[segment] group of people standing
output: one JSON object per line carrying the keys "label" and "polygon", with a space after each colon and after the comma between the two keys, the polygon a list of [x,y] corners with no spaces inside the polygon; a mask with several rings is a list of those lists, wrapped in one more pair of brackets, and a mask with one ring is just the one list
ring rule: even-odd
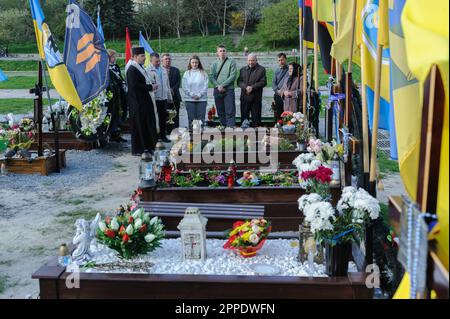
{"label": "group of people standing", "polygon": [[[185,72],[181,78],[179,69],[171,65],[171,54],[164,54],[160,56],[156,53],[152,53],[150,64],[146,69],[144,66],[146,58],[144,47],[132,47],[132,58],[127,64],[125,70],[125,82],[115,61],[115,53],[111,49],[110,56],[111,83],[114,95],[119,101],[114,108],[118,109],[120,103],[128,105],[130,120],[132,143],[132,151],[133,155],[139,155],[145,150],[152,151],[159,139],[165,142],[170,142],[167,138],[167,109],[174,109],[177,113],[174,127],[179,127],[179,110],[183,99],[187,112],[190,127],[193,120],[205,121],[209,82],[214,87],[213,93],[218,116],[222,126],[229,127],[235,127],[236,106],[235,101],[235,82],[241,90],[240,100],[241,124],[247,121],[253,127],[261,126],[261,118],[263,90],[267,84],[266,69],[258,63],[257,56],[251,52],[247,56],[247,64],[238,71],[236,63],[233,59],[228,57],[226,47],[220,44],[217,48],[218,59],[212,63],[209,75],[205,70],[199,57],[195,55],[190,58]],[[300,66],[295,63],[288,63],[285,53],[279,53],[278,58],[279,67],[275,72],[272,83],[272,87],[274,91],[275,116],[279,118],[284,110],[297,111],[301,93],[299,83],[301,83]],[[126,117],[126,105],[122,110],[122,116],[111,122],[112,136],[118,132],[118,123]],[[124,103],[125,89],[127,92],[126,97],[126,103]]]}

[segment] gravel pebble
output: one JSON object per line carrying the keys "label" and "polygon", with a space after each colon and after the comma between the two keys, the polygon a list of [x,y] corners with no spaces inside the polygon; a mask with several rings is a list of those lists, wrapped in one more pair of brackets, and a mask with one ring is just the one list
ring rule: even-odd
{"label": "gravel pebble", "polygon": [[50,190],[68,190],[89,185],[93,181],[107,172],[113,167],[114,154],[104,150],[81,151],[73,150],[66,151],[66,167],[61,169],[61,173],[53,173],[48,176],[43,176],[36,174],[16,174],[10,173],[6,176],[0,176],[0,190],[3,189],[23,191],[36,190],[43,187]]}

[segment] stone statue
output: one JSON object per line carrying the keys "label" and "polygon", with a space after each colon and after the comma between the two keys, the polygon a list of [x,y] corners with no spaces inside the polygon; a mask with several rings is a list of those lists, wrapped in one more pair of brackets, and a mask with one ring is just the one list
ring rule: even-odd
{"label": "stone statue", "polygon": [[90,223],[84,219],[77,219],[75,223],[76,233],[73,239],[73,244],[77,246],[73,252],[72,257],[75,262],[82,262],[86,261],[91,257],[90,252],[90,244],[92,240],[95,236],[99,221],[101,217],[98,212],[96,216]]}

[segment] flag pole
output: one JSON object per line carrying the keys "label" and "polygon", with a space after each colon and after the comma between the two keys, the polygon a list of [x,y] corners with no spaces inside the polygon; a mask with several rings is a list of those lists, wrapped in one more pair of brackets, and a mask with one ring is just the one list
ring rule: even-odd
{"label": "flag pole", "polygon": [[[338,30],[337,13],[337,9],[336,0],[333,0],[333,14],[334,34],[334,41],[336,41],[338,36]],[[336,81],[337,85],[340,86],[340,71],[341,73],[340,67],[340,63],[336,60],[338,59],[334,59],[335,63],[335,67]]]}
{"label": "flag pole", "polygon": [[[302,80],[302,88],[303,94],[302,98],[303,108],[303,114],[306,119],[306,113],[307,93],[307,67],[308,63],[307,62],[308,56],[307,47],[305,42],[303,38],[302,45],[302,55],[303,59],[302,64],[303,62],[302,73],[303,73]],[[305,8],[303,1],[302,2],[302,16],[304,16],[304,12]],[[304,21],[304,17],[302,17],[303,23]]]}
{"label": "flag pole", "polygon": [[[299,0],[299,42],[299,64],[303,66],[303,53],[302,49],[303,39],[303,0]],[[301,1],[301,5],[300,7],[300,3]]]}
{"label": "flag pole", "polygon": [[315,16],[314,21],[314,72],[314,87],[316,92],[318,92],[319,87],[318,80],[318,22],[318,0],[314,0],[315,13],[314,16]]}
{"label": "flag pole", "polygon": [[381,81],[382,55],[383,44],[378,44],[377,48],[376,61],[375,89],[374,96],[374,102],[373,119],[372,130],[371,153],[370,167],[369,186],[369,191],[372,196],[376,196],[376,177],[377,155],[377,141],[378,135],[379,113],[380,103]]}
{"label": "flag pole", "polygon": [[368,120],[367,103],[367,99],[366,90],[364,82],[365,72],[365,66],[364,49],[362,44],[360,48],[361,54],[361,77],[362,87],[361,91],[362,107],[362,118],[363,148],[363,166],[364,188],[369,192],[369,171],[370,171],[369,167],[370,163],[369,158],[370,160],[369,145],[369,129]]}
{"label": "flag pole", "polygon": [[349,127],[352,110],[352,86],[353,82],[352,77],[352,69],[353,51],[353,47],[355,35],[356,13],[356,0],[352,0],[353,2],[352,10],[351,31],[351,37],[350,52],[348,62],[348,69],[346,75],[346,86],[345,91],[346,89],[345,96],[346,94],[345,102],[346,100],[345,107],[345,127]]}

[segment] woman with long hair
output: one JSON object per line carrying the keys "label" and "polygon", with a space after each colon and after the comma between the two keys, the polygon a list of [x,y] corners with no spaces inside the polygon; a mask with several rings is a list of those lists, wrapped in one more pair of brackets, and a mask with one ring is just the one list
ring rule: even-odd
{"label": "woman with long hair", "polygon": [[298,106],[301,99],[302,93],[300,86],[301,81],[302,77],[300,76],[301,70],[300,65],[294,62],[290,62],[288,68],[288,73],[289,75],[285,81],[285,83],[282,88],[281,91],[284,103],[284,111],[297,112]]}
{"label": "woman with long hair", "polygon": [[189,126],[191,129],[193,120],[200,120],[205,123],[207,100],[208,82],[209,80],[208,75],[204,69],[198,56],[194,55],[189,60],[187,71],[184,73],[182,81],[182,89],[184,93],[184,99],[188,115]]}

